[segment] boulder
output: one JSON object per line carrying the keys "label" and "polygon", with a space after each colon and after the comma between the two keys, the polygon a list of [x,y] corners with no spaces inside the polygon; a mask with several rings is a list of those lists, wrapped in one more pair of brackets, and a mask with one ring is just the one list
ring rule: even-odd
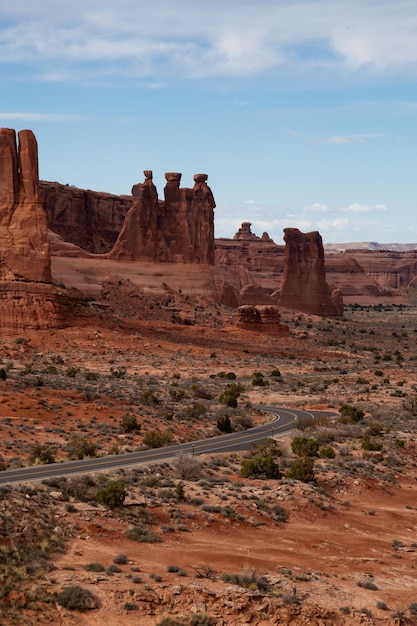
{"label": "boulder", "polygon": [[333,297],[326,280],[322,239],[318,232],[303,233],[296,228],[286,228],[284,239],[286,243],[284,263],[284,275],[279,304],[284,307],[322,316],[343,316],[343,303],[340,292]]}

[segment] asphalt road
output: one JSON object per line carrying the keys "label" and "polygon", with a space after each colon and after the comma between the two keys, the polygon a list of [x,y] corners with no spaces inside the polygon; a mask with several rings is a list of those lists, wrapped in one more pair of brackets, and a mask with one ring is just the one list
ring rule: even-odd
{"label": "asphalt road", "polygon": [[309,415],[323,412],[315,411],[309,412],[281,407],[262,406],[256,408],[274,416],[273,420],[265,424],[244,431],[162,448],[124,454],[44,465],[32,466],[0,472],[0,485],[13,484],[43,480],[54,477],[65,477],[102,471],[109,471],[121,468],[130,468],[141,465],[158,463],[171,460],[180,454],[200,455],[251,449],[252,445],[261,443],[271,437],[279,436],[293,429],[293,422],[298,416]]}

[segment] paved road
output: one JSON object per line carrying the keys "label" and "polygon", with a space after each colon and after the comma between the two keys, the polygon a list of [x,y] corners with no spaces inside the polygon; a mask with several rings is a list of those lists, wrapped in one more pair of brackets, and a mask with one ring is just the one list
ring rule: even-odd
{"label": "paved road", "polygon": [[257,408],[273,416],[273,420],[263,425],[244,431],[162,448],[125,454],[86,459],[46,465],[33,466],[0,472],[0,485],[19,483],[43,480],[54,477],[65,477],[102,471],[106,471],[168,461],[181,454],[201,455],[250,449],[253,444],[258,444],[273,436],[278,436],[292,430],[294,421],[298,416],[322,413],[317,411],[308,412],[289,408],[266,406],[258,406]]}

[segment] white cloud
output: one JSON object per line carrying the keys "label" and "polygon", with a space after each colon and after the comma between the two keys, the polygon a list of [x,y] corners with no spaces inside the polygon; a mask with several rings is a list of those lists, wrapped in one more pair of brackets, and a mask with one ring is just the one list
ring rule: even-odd
{"label": "white cloud", "polygon": [[380,212],[387,212],[388,208],[383,204],[379,204],[372,206],[362,204],[358,203],[353,203],[348,206],[341,209],[344,213],[361,214]]}
{"label": "white cloud", "polygon": [[[361,68],[383,71],[413,70],[417,60],[417,18],[414,0],[297,0],[290,2],[272,0],[247,0],[243,2],[214,0],[209,4],[192,0],[156,0],[152,3],[119,0],[116,6],[112,0],[72,0],[71,4],[51,0],[21,0],[13,2],[5,0],[0,7],[0,60],[12,64],[23,60],[37,68],[41,62],[62,68],[62,64],[105,64],[108,75],[196,77],[261,73],[279,66],[308,70],[317,67],[348,73]],[[88,69],[94,75],[94,66]]]}
{"label": "white cloud", "polygon": [[329,208],[325,204],[319,203],[314,203],[304,208],[304,211],[310,213],[325,213],[329,212]]}

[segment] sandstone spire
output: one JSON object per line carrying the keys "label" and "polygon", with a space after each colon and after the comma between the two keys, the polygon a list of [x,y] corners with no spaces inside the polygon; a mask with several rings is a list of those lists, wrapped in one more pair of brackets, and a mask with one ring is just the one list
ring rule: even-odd
{"label": "sandstone spire", "polygon": [[45,213],[39,201],[38,188],[39,181],[37,144],[34,134],[29,129],[18,132],[19,145],[16,141],[16,132],[12,129],[1,128],[0,133],[0,280],[18,280],[40,282],[51,282],[51,276],[47,221]]}

